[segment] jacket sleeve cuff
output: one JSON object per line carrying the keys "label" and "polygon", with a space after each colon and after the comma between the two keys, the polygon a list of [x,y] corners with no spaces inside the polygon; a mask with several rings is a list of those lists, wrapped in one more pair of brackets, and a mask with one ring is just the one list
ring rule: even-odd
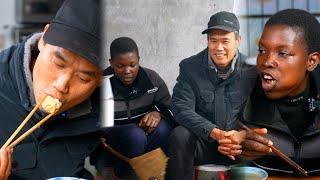
{"label": "jacket sleeve cuff", "polygon": [[202,138],[206,141],[213,141],[211,137],[210,139],[210,134],[212,130],[213,129],[218,127],[214,124],[209,124],[205,126],[204,129],[203,134],[201,134]]}

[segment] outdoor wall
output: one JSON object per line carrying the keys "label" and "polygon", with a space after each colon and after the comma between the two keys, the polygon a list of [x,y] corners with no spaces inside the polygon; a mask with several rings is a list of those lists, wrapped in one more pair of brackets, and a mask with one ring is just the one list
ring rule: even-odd
{"label": "outdoor wall", "polygon": [[15,4],[14,0],[1,0],[0,13],[1,11],[0,22],[0,50],[2,50],[12,45],[13,43],[11,31],[12,27],[16,25],[16,23],[14,17],[14,10]]}
{"label": "outdoor wall", "polygon": [[203,0],[199,1],[191,0],[139,0],[135,1],[129,0],[106,0],[105,25],[106,29],[105,34],[105,58],[107,62],[110,57],[109,52],[109,47],[112,41],[117,37],[126,36],[133,38],[137,43],[140,51],[141,61],[141,65],[152,69],[159,73],[166,82],[171,93],[179,71],[178,65],[181,60],[197,53],[206,47],[206,35],[200,34],[207,26],[208,21],[211,15],[222,10],[227,11],[233,11],[234,4],[234,0]]}

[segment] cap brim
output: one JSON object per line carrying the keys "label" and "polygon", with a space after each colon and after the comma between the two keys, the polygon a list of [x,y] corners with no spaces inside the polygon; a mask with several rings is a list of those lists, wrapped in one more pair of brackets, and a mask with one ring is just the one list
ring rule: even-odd
{"label": "cap brim", "polygon": [[213,26],[203,31],[202,34],[207,34],[210,30],[214,29],[218,29],[223,30],[229,32],[233,32],[238,31],[238,29],[228,26],[220,25],[216,25],[218,26]]}
{"label": "cap brim", "polygon": [[49,44],[63,48],[73,52],[85,58],[98,67],[100,66],[98,62],[99,62],[100,50],[100,40],[97,38],[83,31],[68,26],[64,24],[58,23],[52,22],[54,23],[51,23],[47,31],[45,32],[44,37],[44,41]]}

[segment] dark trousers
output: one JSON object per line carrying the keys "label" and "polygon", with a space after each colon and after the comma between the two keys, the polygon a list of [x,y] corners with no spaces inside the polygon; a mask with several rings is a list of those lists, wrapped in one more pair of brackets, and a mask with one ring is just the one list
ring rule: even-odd
{"label": "dark trousers", "polygon": [[[127,157],[131,158],[139,156],[145,153],[160,147],[167,153],[167,142],[169,134],[171,129],[165,120],[161,120],[157,127],[150,134],[146,134],[145,130],[139,127],[137,124],[133,123],[122,125],[115,126],[110,128],[105,135],[108,144],[116,150]],[[101,166],[96,169],[101,169],[104,167],[114,167],[114,171],[116,176],[121,177],[127,176],[132,170],[129,164],[122,161],[109,152],[104,150],[102,159],[100,155],[96,166]]]}
{"label": "dark trousers", "polygon": [[206,164],[210,164],[229,165],[236,163],[236,162],[229,159],[228,157],[221,154],[217,151],[218,146],[218,142],[207,142],[197,136],[186,128],[182,126],[179,126],[174,129],[169,137],[168,153],[169,157],[166,180],[194,180],[194,166]]}

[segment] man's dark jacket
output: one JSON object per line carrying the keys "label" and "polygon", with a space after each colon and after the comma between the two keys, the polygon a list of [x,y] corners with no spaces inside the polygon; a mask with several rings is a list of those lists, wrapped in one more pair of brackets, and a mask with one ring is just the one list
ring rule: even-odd
{"label": "man's dark jacket", "polygon": [[[13,159],[11,176],[8,179],[26,179],[30,180],[41,179],[45,179],[57,176],[74,176],[79,177],[92,178],[88,172],[84,168],[84,163],[85,157],[89,155],[99,144],[98,134],[96,132],[99,127],[98,118],[98,108],[92,101],[94,96],[92,96],[91,102],[92,107],[91,112],[76,118],[70,119],[60,116],[50,120],[47,124],[38,129],[19,144],[16,147],[13,152]],[[24,43],[22,43],[5,50],[0,53],[0,145],[2,146],[9,137],[33,108],[30,102],[29,92],[23,68],[24,50]],[[24,132],[40,120],[44,116],[37,112],[24,127],[22,131]]]}
{"label": "man's dark jacket", "polygon": [[[181,125],[186,127],[198,136],[207,141],[212,128],[218,128],[224,130],[230,130],[236,128],[236,120],[240,115],[241,109],[250,92],[249,84],[253,84],[256,76],[251,76],[250,70],[253,68],[245,64],[245,57],[243,54],[239,53],[234,70],[228,78],[224,80],[218,77],[216,71],[208,66],[208,50],[206,49],[196,55],[183,60],[180,64],[180,73],[177,79],[177,82],[173,90],[172,105],[172,110],[175,120]],[[249,71],[249,73],[245,73],[245,71]]]}
{"label": "man's dark jacket", "polygon": [[[310,173],[319,173],[320,171],[320,128],[320,113],[319,108],[315,111],[309,113],[314,113],[313,119],[306,119],[309,125],[308,126],[301,137],[295,137],[290,131],[286,123],[282,118],[275,101],[267,99],[262,89],[260,80],[258,79],[250,97],[246,104],[244,115],[244,122],[253,126],[264,127],[268,129],[267,137],[271,139],[275,146],[295,161]],[[255,164],[267,170],[278,172],[293,173],[293,169],[288,164],[272,153],[254,161]],[[320,69],[319,66],[309,74],[309,79],[312,95],[313,98],[319,101],[320,95]]]}

